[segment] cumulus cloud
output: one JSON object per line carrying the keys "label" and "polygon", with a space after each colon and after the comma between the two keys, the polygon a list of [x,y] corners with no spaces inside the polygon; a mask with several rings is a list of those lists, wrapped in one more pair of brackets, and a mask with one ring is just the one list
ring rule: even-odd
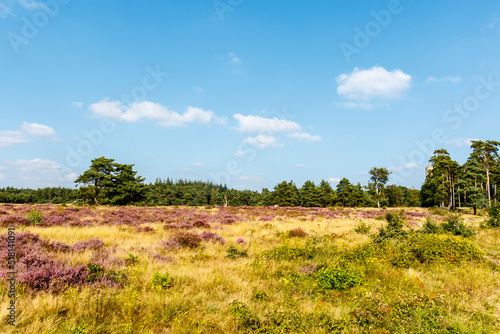
{"label": "cumulus cloud", "polygon": [[460,83],[461,81],[461,77],[459,76],[447,76],[440,78],[432,76],[429,76],[427,80],[429,82],[445,82],[456,83]]}
{"label": "cumulus cloud", "polygon": [[248,176],[243,175],[239,177],[240,180],[245,181],[257,183],[262,183],[267,181],[268,180],[264,177],[260,175]]}
{"label": "cumulus cloud", "polygon": [[327,179],[328,182],[333,183],[337,183],[341,181],[341,179],[336,177],[331,177]]}
{"label": "cumulus cloud", "polygon": [[206,124],[215,123],[225,123],[225,119],[221,117],[216,116],[213,111],[190,106],[182,115],[159,104],[147,101],[133,103],[128,106],[123,105],[120,101],[110,101],[106,99],[90,105],[89,109],[97,116],[110,118],[128,122],[136,122],[142,119],[148,119],[155,120],[160,126],[167,127],[177,127],[186,125],[190,123]]}
{"label": "cumulus cloud", "polygon": [[274,118],[263,118],[265,117],[251,115],[245,116],[241,114],[233,115],[234,119],[238,121],[238,125],[237,129],[242,132],[272,132],[276,133],[281,132],[300,131],[301,127],[298,123],[289,120]]}
{"label": "cumulus cloud", "polygon": [[26,160],[22,159],[11,162],[7,162],[5,168],[4,177],[9,179],[9,184],[14,186],[23,187],[45,187],[72,184],[77,177],[77,173],[65,172],[63,168],[59,163],[54,161],[36,158],[31,160]]}
{"label": "cumulus cloud", "polygon": [[464,139],[460,138],[458,139],[452,139],[445,142],[447,144],[453,145],[453,146],[461,148],[463,147],[467,147],[467,148],[471,146],[473,141],[478,140],[476,139]]}
{"label": "cumulus cloud", "polygon": [[255,145],[261,148],[278,147],[283,147],[283,145],[279,143],[277,139],[275,137],[268,135],[263,134],[253,137],[248,137],[243,141],[246,143],[253,145]]}
{"label": "cumulus cloud", "polygon": [[403,93],[409,88],[412,79],[411,75],[404,73],[398,69],[388,72],[385,68],[376,66],[368,70],[361,70],[356,67],[352,73],[342,74],[337,77],[338,88],[337,89],[338,94],[350,100],[363,101],[369,101],[373,99],[395,99],[400,98]]}
{"label": "cumulus cloud", "polygon": [[55,132],[51,127],[44,125],[36,123],[33,123],[23,122],[22,126],[21,124],[21,129],[25,132],[32,135],[39,136],[55,136]]}
{"label": "cumulus cloud", "polygon": [[4,131],[0,130],[0,148],[9,146],[15,144],[27,143],[35,139],[42,137],[49,137],[55,140],[61,140],[56,137],[56,133],[54,129],[48,126],[42,124],[34,123],[23,122],[19,130],[8,130]]}
{"label": "cumulus cloud", "polygon": [[298,133],[293,133],[289,135],[289,137],[302,141],[309,142],[309,143],[322,141],[321,140],[321,137],[317,135],[312,135],[308,133],[302,132],[304,133],[300,133],[296,132]]}
{"label": "cumulus cloud", "polygon": [[408,169],[413,169],[418,168],[418,165],[414,162],[408,162],[400,168],[394,167],[392,167],[388,168],[389,171],[394,172],[399,172]]}
{"label": "cumulus cloud", "polygon": [[241,159],[246,157],[246,155],[243,151],[239,150],[232,155],[238,158],[242,158]]}
{"label": "cumulus cloud", "polygon": [[203,164],[200,162],[196,162],[192,164],[194,165],[193,166],[197,167],[201,167]]}

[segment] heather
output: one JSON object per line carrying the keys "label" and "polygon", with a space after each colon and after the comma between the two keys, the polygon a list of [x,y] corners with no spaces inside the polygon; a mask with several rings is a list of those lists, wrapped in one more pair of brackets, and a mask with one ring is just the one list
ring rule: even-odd
{"label": "heather", "polygon": [[[5,319],[6,312],[7,226],[15,226],[19,316],[15,330],[4,321],[0,325],[1,333],[306,333],[497,333],[500,322],[500,230],[489,223],[493,215],[480,211],[480,216],[473,216],[472,212],[452,213],[417,208],[393,209],[270,207],[133,207],[30,205],[1,206],[4,222],[0,242],[3,247],[0,253],[2,288],[0,318]],[[39,223],[34,225],[28,218],[34,211]]]}

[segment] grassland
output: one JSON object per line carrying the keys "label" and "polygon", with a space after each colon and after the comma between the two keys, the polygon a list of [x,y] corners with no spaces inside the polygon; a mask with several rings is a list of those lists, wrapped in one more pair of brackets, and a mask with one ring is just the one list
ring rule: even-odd
{"label": "grassland", "polygon": [[[460,219],[474,234],[468,237],[441,229],[448,219],[445,212],[406,208],[404,215],[393,214],[396,222],[392,224],[385,219],[388,210],[366,209],[238,208],[132,208],[7,205],[0,208],[2,234],[6,235],[8,226],[16,225],[17,259],[16,326],[9,325],[7,308],[11,300],[6,288],[2,289],[0,303],[0,333],[323,333],[500,333],[500,229],[480,228],[484,218],[465,214]],[[436,233],[422,233],[427,220],[440,228]],[[2,286],[6,286],[6,255],[2,253]],[[40,276],[42,272],[54,272],[48,276]]]}

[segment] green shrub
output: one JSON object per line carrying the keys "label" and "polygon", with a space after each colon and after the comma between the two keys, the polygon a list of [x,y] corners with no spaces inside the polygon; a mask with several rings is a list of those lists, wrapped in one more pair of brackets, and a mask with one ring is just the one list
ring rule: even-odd
{"label": "green shrub", "polygon": [[436,222],[433,222],[431,218],[431,217],[428,216],[426,219],[426,223],[425,221],[422,232],[425,233],[432,234],[436,234],[444,232],[441,226],[441,225]]}
{"label": "green shrub", "polygon": [[488,212],[489,216],[487,223],[487,226],[492,228],[496,228],[500,227],[500,205],[495,205],[490,208]]}
{"label": "green shrub", "polygon": [[235,247],[234,246],[230,246],[226,251],[227,254],[226,257],[232,259],[247,257],[247,250],[239,250]]}
{"label": "green shrub", "polygon": [[130,266],[133,265],[137,264],[139,261],[139,256],[134,255],[129,253],[127,258],[125,260],[126,265]]}
{"label": "green shrub", "polygon": [[230,313],[234,316],[240,320],[239,327],[244,328],[250,330],[257,330],[261,327],[261,323],[258,317],[252,313],[248,306],[242,302],[236,300],[230,303]]}
{"label": "green shrub", "polygon": [[340,291],[345,290],[354,286],[361,284],[363,280],[362,276],[358,273],[349,269],[343,268],[323,268],[318,271],[316,275],[316,279],[318,280],[318,286],[324,289],[331,289]]}
{"label": "green shrub", "polygon": [[102,277],[104,273],[104,268],[101,266],[97,264],[93,263],[89,263],[87,264],[87,268],[88,274],[87,281],[91,282],[95,282],[96,281]]}
{"label": "green shrub", "polygon": [[360,221],[356,227],[355,226],[354,231],[360,234],[364,234],[365,235],[369,233],[371,229],[371,226],[366,223],[362,221]]}
{"label": "green shrub", "polygon": [[251,299],[255,301],[264,301],[269,300],[269,296],[268,295],[265,291],[259,290],[255,290]]}
{"label": "green shrub", "polygon": [[29,224],[32,225],[36,226],[40,224],[42,222],[43,216],[43,215],[39,210],[35,209],[28,214],[26,218]]}
{"label": "green shrub", "polygon": [[160,289],[165,289],[169,288],[173,286],[173,280],[169,275],[168,273],[161,274],[159,273],[154,273],[152,279],[151,284],[153,288]]}
{"label": "green shrub", "polygon": [[396,243],[395,240],[389,241],[380,246],[379,253],[390,260],[393,265],[401,267],[408,267],[416,263],[421,263],[425,264],[437,262],[456,263],[463,261],[474,261],[472,260],[482,261],[484,253],[471,241],[457,236],[433,234],[413,233],[399,239]]}
{"label": "green shrub", "polygon": [[464,237],[468,237],[472,236],[476,234],[473,228],[471,227],[467,227],[464,223],[463,217],[459,214],[452,214],[447,217],[446,221],[443,225],[442,228],[443,226],[444,231],[452,233],[454,235],[459,235]]}
{"label": "green shrub", "polygon": [[387,223],[386,227],[380,228],[378,235],[374,235],[374,242],[381,242],[386,239],[391,238],[399,237],[404,235],[407,233],[403,230],[404,222],[404,210],[402,210],[398,213],[394,212],[387,212],[385,216]]}

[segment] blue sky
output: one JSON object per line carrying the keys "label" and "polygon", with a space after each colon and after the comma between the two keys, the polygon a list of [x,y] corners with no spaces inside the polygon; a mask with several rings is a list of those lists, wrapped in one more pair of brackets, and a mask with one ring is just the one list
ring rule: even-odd
{"label": "blue sky", "polygon": [[102,155],[122,163],[131,163],[148,182],[167,177],[227,183],[230,187],[260,190],[292,178],[299,187],[308,179],[317,182],[327,178],[334,187],[341,177],[366,185],[371,167],[386,167],[392,171],[390,183],[419,188],[424,180],[424,169],[434,149],[445,148],[462,164],[470,153],[470,139],[499,140],[500,70],[500,2],[489,0],[474,3],[466,0],[345,1],[153,0],[148,1],[106,0],[0,0],[0,187],[74,186],[73,180],[89,167],[91,159]]}

